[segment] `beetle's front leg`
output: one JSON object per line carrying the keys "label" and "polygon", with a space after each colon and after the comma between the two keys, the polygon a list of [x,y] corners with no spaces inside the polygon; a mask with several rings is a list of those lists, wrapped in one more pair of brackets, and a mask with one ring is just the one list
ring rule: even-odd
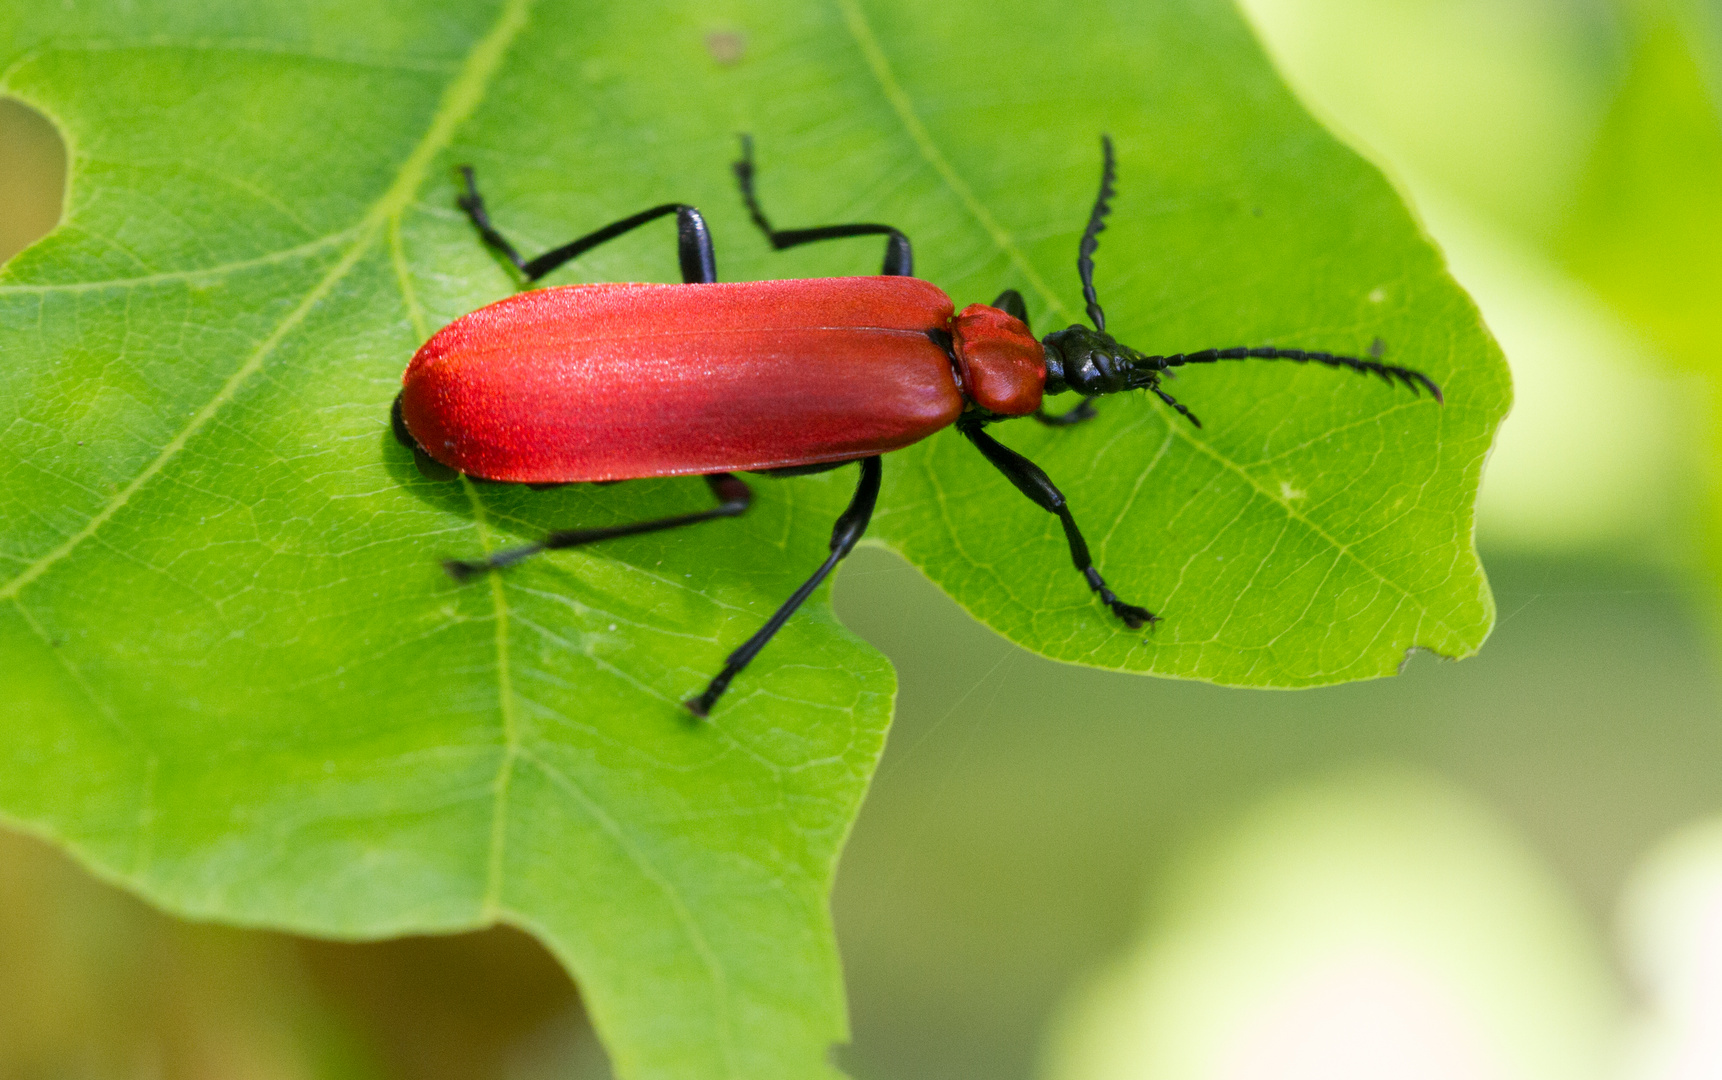
{"label": "beetle's front leg", "polygon": [[965,417],[957,422],[958,429],[1021,491],[1043,509],[1058,516],[1065,532],[1074,566],[1083,574],[1091,589],[1131,630],[1160,621],[1158,616],[1142,607],[1125,603],[1114,594],[1093,564],[1087,545],[1069,509],[1066,499],[1041,469],[1028,459],[1000,443],[984,432],[982,420]]}

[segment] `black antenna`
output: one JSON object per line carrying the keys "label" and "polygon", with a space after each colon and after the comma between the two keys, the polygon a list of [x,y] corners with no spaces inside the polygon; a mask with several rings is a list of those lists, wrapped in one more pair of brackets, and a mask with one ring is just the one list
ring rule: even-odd
{"label": "black antenna", "polygon": [[1190,421],[1199,430],[1203,425],[1193,412],[1159,387],[1155,386],[1150,388],[1160,399]]}
{"label": "black antenna", "polygon": [[1112,143],[1109,136],[1103,134],[1102,139],[1104,164],[1100,188],[1088,224],[1080,242],[1077,264],[1087,306],[1087,314],[1097,331],[1105,331],[1105,315],[1099,303],[1093,281],[1094,265],[1092,257],[1098,245],[1098,234],[1105,228],[1104,219],[1111,211],[1109,200],[1114,195],[1115,161]]}
{"label": "black antenna", "polygon": [[1144,357],[1139,363],[1143,368],[1170,373],[1167,369],[1194,364],[1248,359],[1290,360],[1302,363],[1314,362],[1327,366],[1378,376],[1390,385],[1401,384],[1416,394],[1426,388],[1438,403],[1444,400],[1439,386],[1424,374],[1412,369],[1384,364],[1378,361],[1317,351],[1263,347],[1238,347],[1223,349],[1210,349],[1194,353]]}

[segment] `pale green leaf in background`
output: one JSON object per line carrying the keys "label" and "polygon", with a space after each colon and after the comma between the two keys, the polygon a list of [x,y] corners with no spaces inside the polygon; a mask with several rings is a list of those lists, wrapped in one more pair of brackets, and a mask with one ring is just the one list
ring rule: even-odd
{"label": "pale green leaf in background", "polygon": [[1050,1043],[1046,1076],[1060,1080],[1128,1080],[1141,1077],[1319,1076],[1345,1080],[1411,1080],[1432,1077],[1511,1077],[1523,1080],[1599,1080],[1616,1074],[1623,997],[1581,908],[1524,841],[1481,801],[1430,777],[1377,767],[1295,786],[1263,800],[1172,862],[1156,886],[1137,945],[1072,995]]}

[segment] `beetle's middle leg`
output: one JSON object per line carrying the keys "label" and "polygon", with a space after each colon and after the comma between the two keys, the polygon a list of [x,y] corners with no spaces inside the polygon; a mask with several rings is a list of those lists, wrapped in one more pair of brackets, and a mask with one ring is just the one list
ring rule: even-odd
{"label": "beetle's middle leg", "polygon": [[597,246],[658,218],[674,213],[677,219],[678,253],[684,284],[716,282],[715,257],[708,227],[701,213],[692,206],[678,203],[662,204],[621,220],[529,260],[520,255],[517,249],[491,223],[482,197],[477,190],[471,166],[460,166],[466,191],[456,200],[487,243],[510,260],[530,284]]}
{"label": "beetle's middle leg", "polygon": [[684,703],[696,716],[705,717],[736,675],[742,671],[837,565],[853,548],[866,531],[876,503],[882,476],[880,457],[873,456],[859,460],[861,476],[855,493],[849,505],[834,525],[830,543],[830,554],[822,564],[747,642],[734,651],[727,659],[724,667],[701,694]]}
{"label": "beetle's middle leg", "polygon": [[458,581],[465,581],[482,572],[502,568],[544,551],[573,547],[604,540],[677,528],[719,518],[735,517],[745,512],[751,504],[751,490],[743,480],[729,473],[717,473],[705,477],[719,504],[708,510],[647,521],[600,528],[551,532],[542,542],[499,551],[477,561],[448,560],[442,565]]}
{"label": "beetle's middle leg", "polygon": [[775,250],[783,250],[804,244],[826,240],[869,235],[884,235],[888,238],[881,274],[888,276],[913,276],[912,248],[908,237],[895,227],[881,224],[848,224],[789,230],[777,230],[771,226],[757,200],[754,190],[754,168],[751,136],[745,134],[741,137],[742,157],[732,166],[740,189],[753,221],[765,234]]}
{"label": "beetle's middle leg", "polygon": [[957,427],[1017,488],[1043,509],[1058,516],[1063,526],[1074,565],[1083,574],[1091,589],[1128,627],[1135,629],[1158,622],[1159,617],[1144,608],[1121,601],[1112,591],[1094,566],[1084,538],[1074,520],[1064,496],[1038,466],[985,433],[981,421],[965,418],[957,420]]}

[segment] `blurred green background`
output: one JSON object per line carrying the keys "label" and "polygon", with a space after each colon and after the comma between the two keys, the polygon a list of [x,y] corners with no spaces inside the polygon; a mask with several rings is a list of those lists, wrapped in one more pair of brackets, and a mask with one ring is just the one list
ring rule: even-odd
{"label": "blurred green background", "polygon": [[[1318,116],[1395,178],[1498,334],[1513,366],[1518,400],[1486,475],[1479,536],[1501,619],[1481,658],[1455,665],[1419,655],[1396,680],[1299,693],[1235,691],[1078,669],[1024,654],[976,624],[894,555],[860,551],[837,582],[839,613],[897,664],[902,689],[889,747],[843,860],[834,902],[850,990],[855,1042],[835,1055],[860,1080],[1198,1078],[1662,1078],[1722,1075],[1722,694],[1717,675],[1722,515],[1713,421],[1722,300],[1722,8],[1695,0],[1249,0],[1244,5],[1278,66]],[[535,943],[512,931],[353,946],[173,922],[90,878],[38,841],[0,833],[0,1077],[599,1077],[607,1068],[570,983]],[[0,259],[52,227],[63,182],[63,149],[45,121],[0,102]]]}

